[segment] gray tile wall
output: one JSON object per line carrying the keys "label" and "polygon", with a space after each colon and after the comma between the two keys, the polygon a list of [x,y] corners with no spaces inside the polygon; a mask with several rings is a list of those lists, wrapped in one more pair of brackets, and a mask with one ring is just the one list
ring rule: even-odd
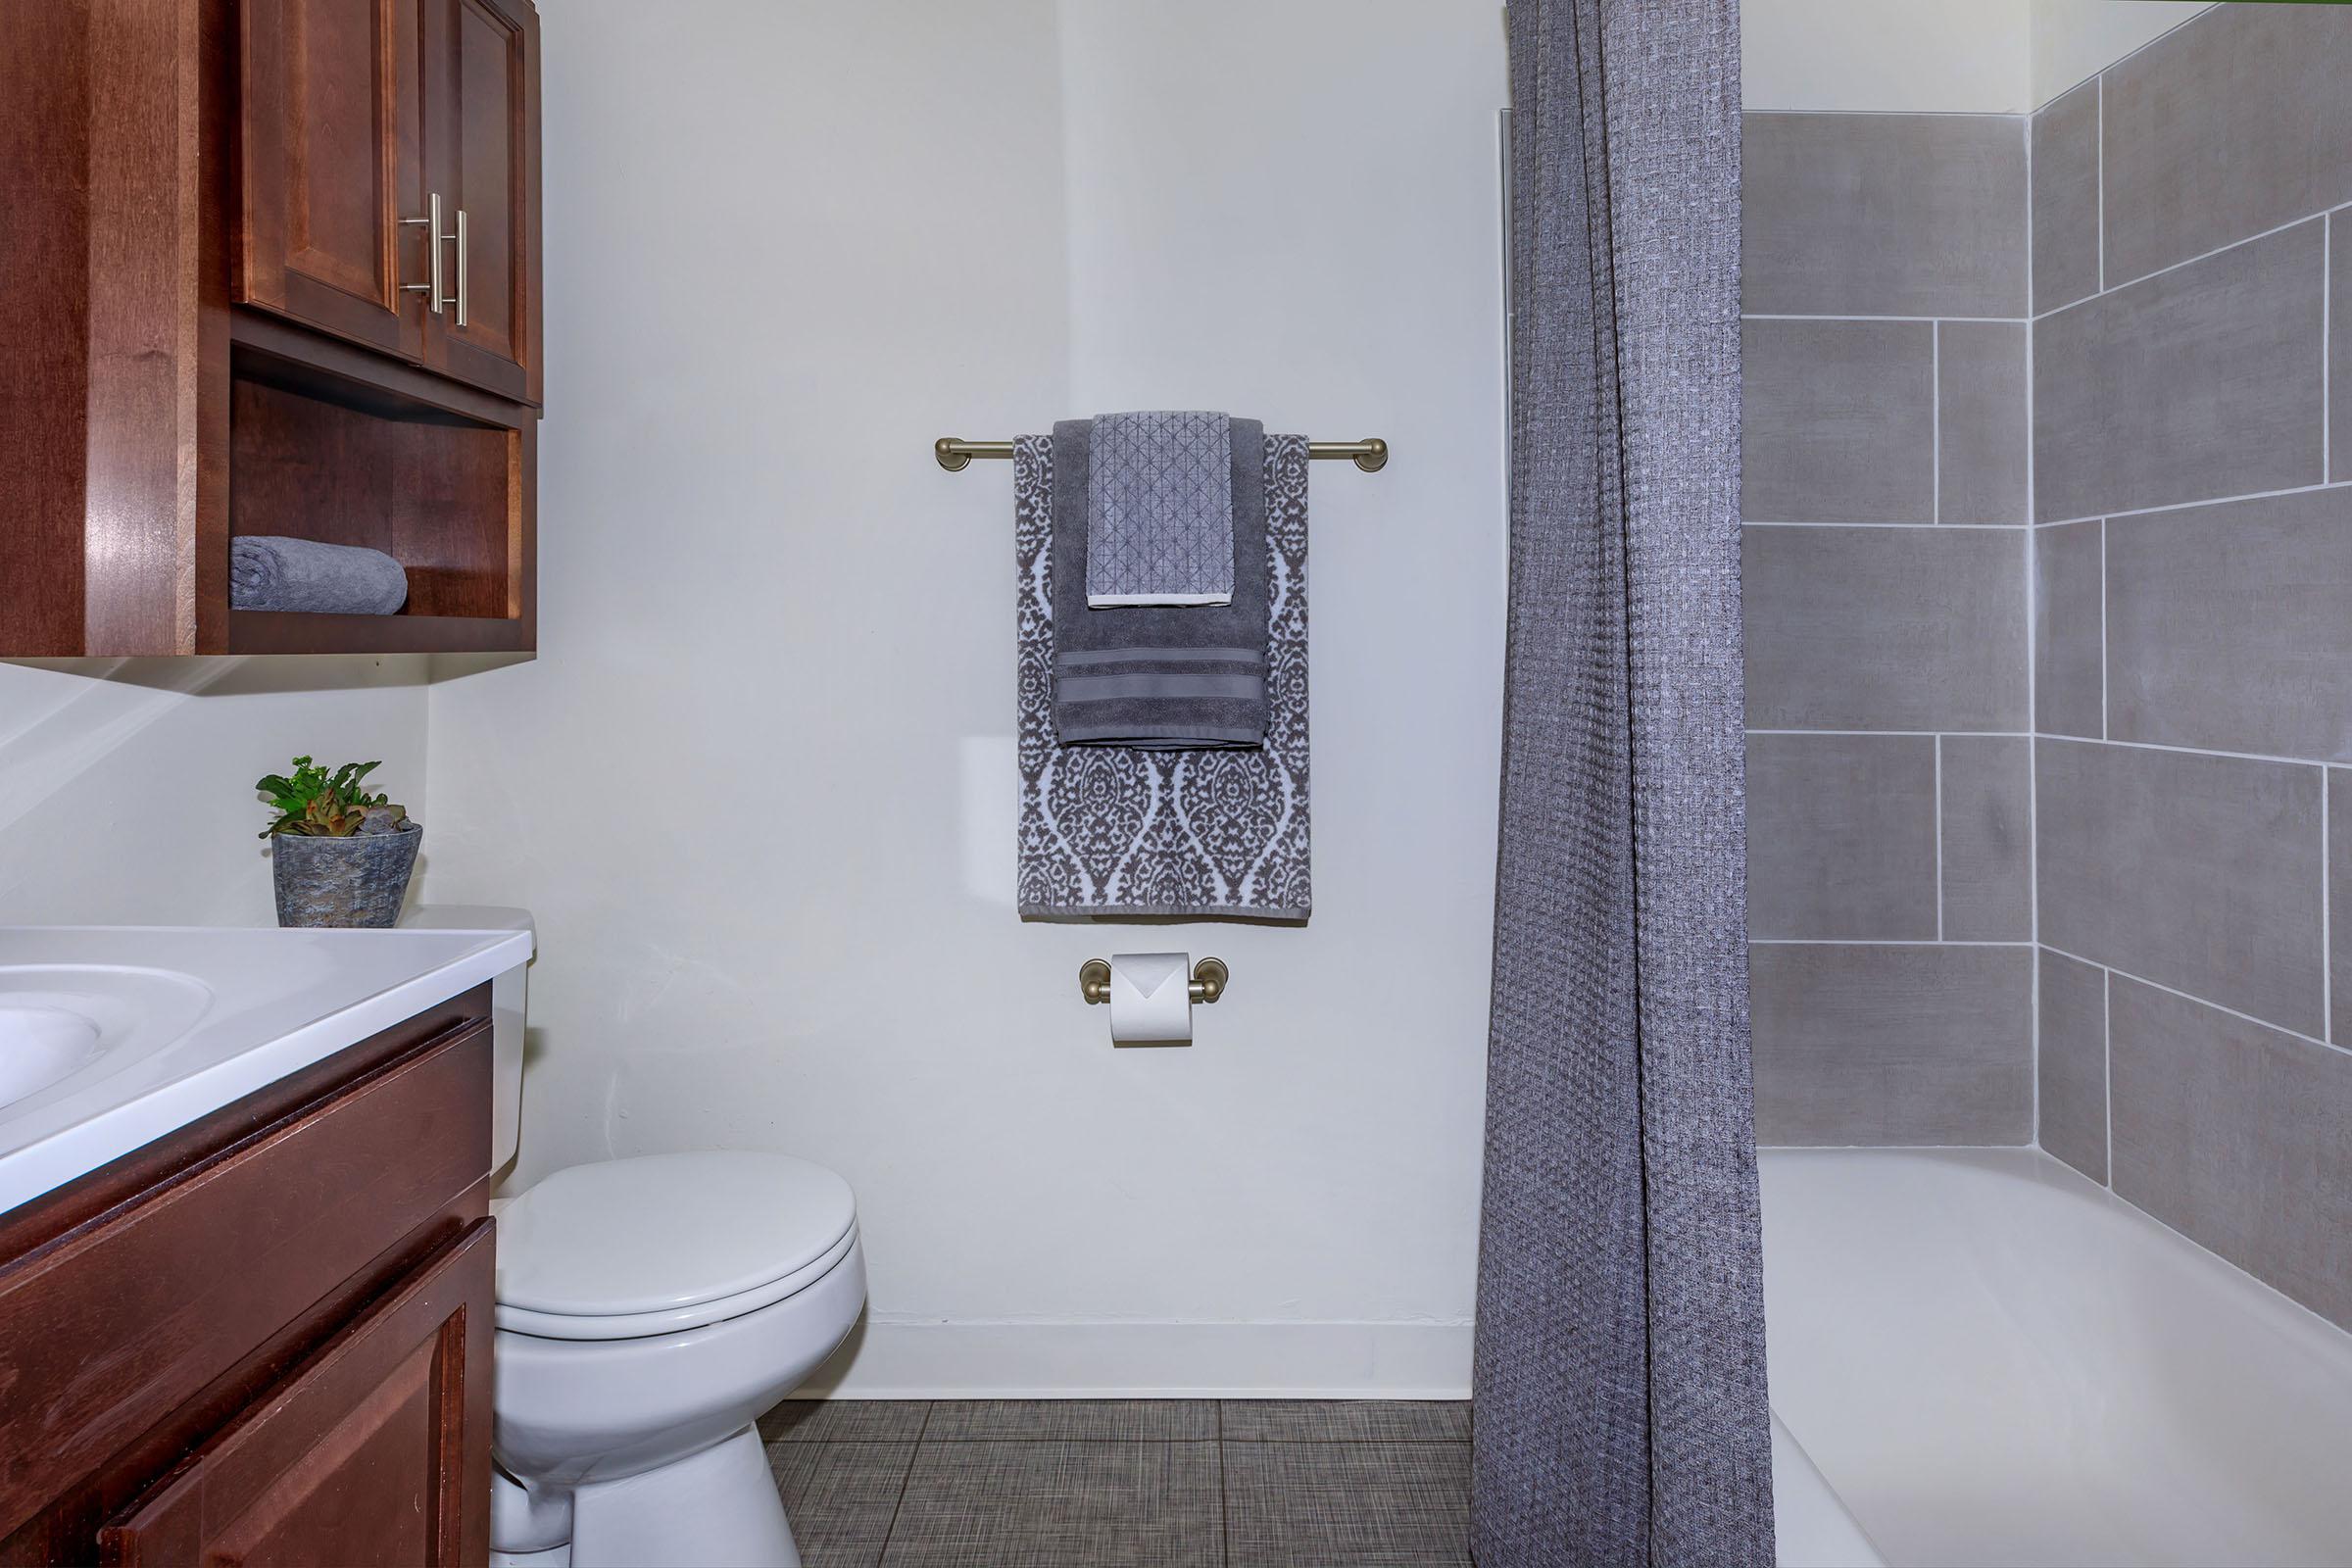
{"label": "gray tile wall", "polygon": [[1743,205],[1743,309],[1751,315],[1818,317],[2019,318],[2027,309],[2026,151],[2016,117],[1809,114],[1753,114],[1745,120],[1742,157],[1748,199]]}
{"label": "gray tile wall", "polygon": [[2340,209],[2352,196],[2352,9],[2240,4],[2215,8],[2033,116],[2034,828],[2038,956],[2037,1139],[2051,1153],[2308,1305],[2352,1323],[2352,280]]}
{"label": "gray tile wall", "polygon": [[2108,971],[2046,950],[2039,955],[2036,1038],[2038,1141],[2044,1150],[2101,1182],[2107,1177],[2108,1114],[2107,1079]]}
{"label": "gray tile wall", "polygon": [[2352,32],[2339,12],[2314,5],[2238,4],[2166,36],[2108,70],[2103,76],[2104,285],[2111,287],[2352,201]]}
{"label": "gray tile wall", "polygon": [[2318,483],[2324,474],[2321,409],[2324,221],[2313,220],[2211,255],[2039,317],[2034,326],[2034,456],[2036,517],[2060,520]]}
{"label": "gray tile wall", "polygon": [[2314,1308],[2352,1326],[2352,8],[2220,6],[2028,117],[1748,116],[1745,487],[1753,1001],[1759,1137],[1781,1143],[2003,1143],[2029,1140]]}
{"label": "gray tile wall", "polygon": [[1743,514],[1754,519],[1820,522],[1927,523],[1936,520],[1936,324],[1917,320],[1750,319],[1743,323]]}
{"label": "gray tile wall", "polygon": [[1743,504],[1749,743],[1749,897],[1759,1137],[1781,1144],[2017,1144],[2031,1141],[2034,1103],[2030,559],[2031,466],[2027,128],[2022,117],[1755,114],[1745,119]]}
{"label": "gray tile wall", "polygon": [[1800,1145],[2021,1145],[2033,1139],[2033,949],[2020,945],[1760,943],[1751,951],[1751,1004],[1758,1136],[1766,1142]]}
{"label": "gray tile wall", "polygon": [[2098,209],[2100,86],[2095,78],[2053,101],[2033,119],[2031,133],[2032,287],[2033,311],[2043,314],[2095,293],[2101,284],[2101,243]]}

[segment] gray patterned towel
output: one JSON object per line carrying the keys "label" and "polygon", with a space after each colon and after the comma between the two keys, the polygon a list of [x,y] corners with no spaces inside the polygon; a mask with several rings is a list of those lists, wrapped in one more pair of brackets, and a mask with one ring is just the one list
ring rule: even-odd
{"label": "gray patterned towel", "polygon": [[1043,435],[1015,442],[1019,796],[1017,903],[1023,916],[1200,915],[1304,920],[1311,910],[1307,666],[1307,441],[1301,436],[1264,435],[1258,440],[1267,571],[1265,664],[1269,715],[1262,747],[1213,751],[1164,751],[1057,745],[1054,713],[1056,615],[1054,531],[1055,441]]}
{"label": "gray patterned towel", "polygon": [[409,587],[404,567],[390,556],[380,551],[281,536],[235,536],[230,541],[230,601],[237,610],[383,614],[396,613],[406,601]]}
{"label": "gray patterned towel", "polygon": [[1055,622],[1054,718],[1059,743],[1179,750],[1260,746],[1269,720],[1264,668],[1269,623],[1262,424],[1237,418],[1227,465],[1233,538],[1242,560],[1229,605],[1091,607],[1083,588],[1091,556],[1090,455],[1102,421],[1059,420],[1054,433],[1054,476],[1051,491]]}
{"label": "gray patterned towel", "polygon": [[1237,545],[1234,517],[1236,494],[1230,472],[1236,437],[1226,414],[1200,411],[1157,411],[1101,415],[1091,421],[1088,465],[1080,476],[1086,484],[1085,591],[1087,607],[1227,605],[1234,592]]}

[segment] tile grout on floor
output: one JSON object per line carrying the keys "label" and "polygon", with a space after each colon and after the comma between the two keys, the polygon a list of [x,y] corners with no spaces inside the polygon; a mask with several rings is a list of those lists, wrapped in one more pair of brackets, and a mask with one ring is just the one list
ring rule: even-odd
{"label": "tile grout on floor", "polygon": [[[1102,1401],[1083,1414],[1069,1401],[921,1401],[922,1411],[823,1411],[808,1405],[775,1413],[770,1450],[778,1462],[799,1449],[787,1509],[807,1505],[815,1534],[802,1544],[811,1568],[974,1568],[1013,1560],[1089,1566],[1136,1530],[1155,1536],[1150,1563],[1252,1564],[1392,1560],[1467,1565],[1467,1411],[1451,1401]],[[906,1454],[894,1488],[886,1468],[849,1456],[902,1444]],[[862,1504],[820,1478],[860,1471],[870,1478]],[[1335,1510],[1324,1501],[1335,1487],[1362,1501]],[[1157,1436],[1135,1436],[1147,1423],[1164,1428]],[[842,1456],[819,1463],[817,1449]]]}

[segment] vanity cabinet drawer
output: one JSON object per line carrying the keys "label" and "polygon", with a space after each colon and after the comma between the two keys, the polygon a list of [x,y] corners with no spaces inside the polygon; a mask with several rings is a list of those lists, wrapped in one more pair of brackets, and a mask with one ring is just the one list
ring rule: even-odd
{"label": "vanity cabinet drawer", "polygon": [[467,1500],[488,1498],[491,1345],[494,1304],[492,1220],[482,1219],[443,1246],[280,1384],[270,1390],[101,1534],[102,1561],[124,1568],[169,1568],[195,1563],[383,1565],[411,1568],[479,1562],[487,1558],[486,1507]]}
{"label": "vanity cabinet drawer", "polygon": [[158,1464],[125,1468],[122,1457],[187,1426],[193,1410],[217,1410],[190,1439],[216,1429],[240,1380],[268,1380],[483,1211],[490,1161],[491,1031],[483,996],[478,1009],[444,1023],[416,1044],[121,1197],[103,1210],[0,1264],[0,1539],[69,1497],[68,1513],[101,1509],[81,1527],[61,1516],[41,1533],[71,1561],[71,1538],[99,1518],[183,1454],[188,1438],[167,1443]]}

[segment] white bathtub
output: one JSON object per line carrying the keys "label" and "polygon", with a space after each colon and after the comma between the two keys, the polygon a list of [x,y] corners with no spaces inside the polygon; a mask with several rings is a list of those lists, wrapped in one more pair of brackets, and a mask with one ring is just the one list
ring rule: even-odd
{"label": "white bathtub", "polygon": [[1766,1151],[1762,1162],[1768,1347],[1782,1564],[1793,1568],[1845,1564],[2352,1564],[2352,1338],[2035,1151]]}

